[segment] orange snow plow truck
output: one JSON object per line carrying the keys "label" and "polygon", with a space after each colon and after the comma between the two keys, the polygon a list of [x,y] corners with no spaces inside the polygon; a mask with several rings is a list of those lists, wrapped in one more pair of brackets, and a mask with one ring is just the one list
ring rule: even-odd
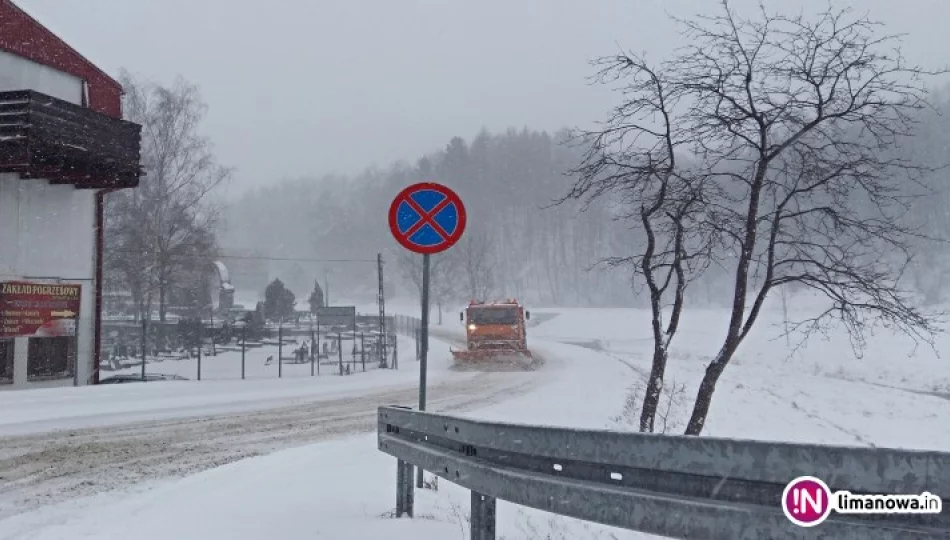
{"label": "orange snow plow truck", "polygon": [[466,325],[467,348],[463,350],[452,350],[456,365],[473,367],[506,365],[512,367],[530,368],[533,364],[533,359],[526,342],[526,320],[530,320],[530,312],[526,311],[513,298],[503,302],[493,302],[489,303],[472,301],[464,312],[460,313],[460,321]]}

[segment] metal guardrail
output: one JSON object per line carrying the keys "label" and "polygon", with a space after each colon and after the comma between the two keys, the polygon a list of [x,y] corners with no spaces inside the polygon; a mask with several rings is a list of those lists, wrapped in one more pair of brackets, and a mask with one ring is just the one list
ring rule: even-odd
{"label": "metal guardrail", "polygon": [[831,515],[817,527],[801,528],[786,518],[780,505],[784,488],[794,478],[807,475],[823,479],[831,489],[867,494],[920,494],[926,491],[946,497],[950,490],[950,453],[828,446],[559,428],[482,421],[393,407],[378,408],[378,449],[397,458],[397,516],[413,514],[413,466],[417,466],[472,491],[471,540],[495,539],[495,499],[499,499],[545,511],[625,529],[678,538],[717,540],[744,540],[822,538],[841,540],[950,539],[950,514]]}

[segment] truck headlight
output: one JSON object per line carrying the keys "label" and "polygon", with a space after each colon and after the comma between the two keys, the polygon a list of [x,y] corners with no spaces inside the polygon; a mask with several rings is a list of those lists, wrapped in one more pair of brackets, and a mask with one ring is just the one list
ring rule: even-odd
{"label": "truck headlight", "polygon": [[469,324],[468,326],[468,330],[472,331],[476,330],[477,326],[474,324]]}

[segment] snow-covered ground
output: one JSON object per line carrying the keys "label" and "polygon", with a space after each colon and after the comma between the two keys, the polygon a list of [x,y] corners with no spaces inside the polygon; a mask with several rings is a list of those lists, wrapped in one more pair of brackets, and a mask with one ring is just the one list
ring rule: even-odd
{"label": "snow-covered ground", "polygon": [[[262,454],[179,479],[152,481],[131,492],[126,488],[49,505],[37,501],[35,511],[19,513],[0,521],[0,539],[114,539],[220,538],[437,539],[467,538],[468,492],[442,481],[437,492],[424,490],[417,494],[417,520],[391,519],[394,503],[395,460],[377,450],[373,435],[365,434],[269,454],[267,447],[253,444],[254,423],[237,426],[249,433],[236,441]],[[881,334],[873,337],[863,358],[856,358],[843,334],[834,334],[829,341],[814,340],[792,357],[779,333],[782,319],[779,311],[768,311],[767,319],[743,346],[721,380],[709,417],[707,434],[773,440],[934,449],[950,449],[950,400],[943,396],[950,378],[950,365],[923,347],[913,352],[912,343]],[[640,310],[531,310],[547,319],[531,330],[530,346],[548,362],[538,373],[461,374],[443,370],[448,361],[444,343],[433,343],[433,382],[441,378],[450,392],[473,393],[483,384],[494,385],[494,397],[465,402],[448,399],[429,408],[489,419],[594,428],[629,428],[637,403],[627,397],[649,368],[648,314]],[[725,319],[724,311],[691,311],[674,345],[666,382],[686,387],[661,404],[662,421],[670,432],[680,432],[707,357],[715,352]],[[640,538],[644,535],[584,524],[499,502],[499,536],[510,539],[565,538]],[[333,402],[340,410],[327,421],[331,433],[321,439],[366,431],[347,424],[354,415],[371,421],[375,405],[387,403],[371,397],[351,405]],[[220,384],[259,389],[266,383],[291,394],[311,380],[162,383],[154,388],[214,388]],[[366,373],[325,383],[339,400],[361,392],[370,397],[381,392],[367,381],[381,373]],[[31,407],[46,407],[48,418],[58,406],[54,402],[82,389],[36,390]],[[126,410],[149,385],[129,385],[115,388],[130,393],[108,399],[114,408]],[[229,425],[223,420],[208,421],[210,439],[227,440],[213,434]],[[0,476],[4,476],[4,455],[11,443],[0,441]],[[940,338],[937,351],[950,351],[950,340]],[[19,404],[0,402],[1,411],[19,410]],[[461,331],[453,327],[449,316],[441,334]],[[26,418],[11,425],[37,424],[35,419]],[[201,439],[200,426],[193,426],[192,439]],[[338,390],[344,381],[354,385],[351,390]],[[300,415],[289,417],[290,422],[304,423]],[[182,397],[169,399],[191,407]],[[191,399],[203,399],[197,389]],[[402,371],[386,376],[403,377]]]}
{"label": "snow-covered ground", "polygon": [[[834,334],[827,340],[815,338],[791,356],[781,333],[781,313],[765,312],[764,324],[751,334],[721,378],[704,435],[854,445],[871,445],[942,450],[950,449],[950,425],[942,421],[950,411],[950,364],[925,345],[915,347],[912,341],[890,335],[872,336],[862,358],[857,358],[844,333]],[[648,313],[635,310],[567,310],[537,329],[534,339],[555,339],[562,342],[577,343],[629,363],[645,378],[651,353],[648,333],[631,334],[626,325],[647,329]],[[666,377],[666,387],[684,389],[670,393],[672,432],[681,429],[709,357],[716,352],[725,322],[723,311],[693,311],[684,320],[682,329],[675,339]],[[940,335],[937,348],[950,353],[950,338]],[[601,326],[594,332],[584,325],[596,320]]]}
{"label": "snow-covered ground", "polygon": [[[309,348],[310,337],[284,338],[282,349],[278,349],[276,338],[268,340],[259,348],[250,343],[245,349],[243,365],[245,379],[263,379],[309,377],[312,371],[316,374],[317,366],[312,370],[310,362],[295,363],[295,350],[306,344]],[[201,362],[201,380],[236,380],[242,378],[242,357],[240,343],[233,343],[216,347],[216,355],[209,354],[210,345],[205,344]],[[184,358],[151,355],[147,357],[146,372],[177,376],[198,380],[198,357]],[[353,340],[342,339],[341,344],[343,365],[362,372],[364,356],[360,354],[361,345],[357,342],[355,353]],[[134,350],[135,358],[121,361],[127,367],[116,370],[102,369],[99,375],[103,378],[118,374],[139,374],[141,370],[140,354]],[[335,351],[321,361],[320,369],[323,373],[338,372],[337,364],[341,359],[339,353]],[[413,341],[399,341],[397,351],[401,357],[412,357],[414,353]],[[367,371],[376,368],[379,359],[370,352],[371,346],[367,343],[365,359]],[[284,358],[281,366],[277,364],[278,353]],[[390,348],[387,352],[390,359],[393,352]],[[324,335],[319,348],[327,339]]]}
{"label": "snow-covered ground", "polygon": [[[248,380],[215,380],[214,375],[232,368],[236,362],[240,378],[240,352],[226,352],[202,360],[202,370],[207,380],[196,381],[197,360],[172,360],[146,364],[147,373],[176,374],[189,377],[189,381],[172,381],[141,384],[126,384],[0,392],[0,436],[27,434],[59,429],[72,429],[149,420],[153,421],[199,415],[231,413],[292,405],[307,400],[357,395],[372,389],[413,386],[418,379],[418,364],[414,358],[414,340],[399,337],[400,369],[378,369],[374,362],[367,362],[367,372],[362,372],[362,364],[357,361],[349,376],[340,376],[337,364],[322,365],[318,376],[311,377],[311,364],[284,364],[283,379],[279,379],[277,362],[265,366],[266,357],[278,354],[276,345],[250,349],[246,353]],[[432,380],[439,381],[447,373],[450,363],[447,357],[433,359]],[[139,366],[103,374],[103,378],[117,373],[140,373]]]}
{"label": "snow-covered ground", "polygon": [[[740,348],[733,363],[775,369],[785,369],[799,373],[851,380],[859,380],[874,384],[935,392],[950,392],[950,360],[939,357],[950,354],[950,333],[936,336],[936,352],[924,342],[916,344],[907,337],[882,329],[869,336],[862,357],[856,354],[846,333],[841,329],[826,336],[815,335],[793,352],[801,340],[783,337],[784,317],[780,310],[772,309],[763,312],[760,320]],[[532,333],[533,337],[580,344],[634,356],[652,350],[648,310],[608,309],[577,309],[573,310],[550,310],[561,313]],[[687,311],[682,320],[682,328],[675,338],[672,348],[683,362],[690,359],[702,364],[718,350],[728,322],[727,313],[722,310],[707,309]],[[801,318],[815,313],[792,305],[788,319]]]}
{"label": "snow-covered ground", "polygon": [[[276,538],[458,538],[460,524],[445,517],[457,515],[460,520],[468,507],[465,491],[443,484],[438,493],[421,492],[418,497],[420,519],[396,521],[384,516],[394,501],[394,461],[377,450],[374,435],[364,435],[230,463],[177,481],[146,484],[148,491],[108,493],[55,505],[0,520],[0,538],[145,538],[260,538],[266,533]],[[497,405],[461,409],[480,417],[585,426],[606,427],[606,419],[623,405],[623,380],[630,375],[628,367],[602,355],[569,346],[553,344],[536,347],[536,352],[549,360],[543,372],[475,374],[477,381],[488,375],[510,381],[510,393],[496,397]],[[507,505],[500,510],[502,519],[514,527],[523,522],[522,514]],[[437,401],[430,403],[430,410],[454,410]],[[532,387],[513,385],[520,380],[523,384],[538,378]],[[570,398],[551,401],[552,393]],[[364,409],[375,416],[375,406]],[[605,376],[610,383],[599,383]],[[599,369],[587,369],[591,363]]]}

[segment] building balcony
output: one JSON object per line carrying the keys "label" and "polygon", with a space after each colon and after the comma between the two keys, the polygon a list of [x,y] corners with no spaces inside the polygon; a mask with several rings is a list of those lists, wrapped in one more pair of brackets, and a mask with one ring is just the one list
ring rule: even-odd
{"label": "building balcony", "polygon": [[105,115],[77,105],[30,90],[0,92],[0,172],[17,173],[23,178],[47,179],[51,184],[65,184],[87,189],[130,188],[138,186],[142,170],[140,163],[141,126]]}

